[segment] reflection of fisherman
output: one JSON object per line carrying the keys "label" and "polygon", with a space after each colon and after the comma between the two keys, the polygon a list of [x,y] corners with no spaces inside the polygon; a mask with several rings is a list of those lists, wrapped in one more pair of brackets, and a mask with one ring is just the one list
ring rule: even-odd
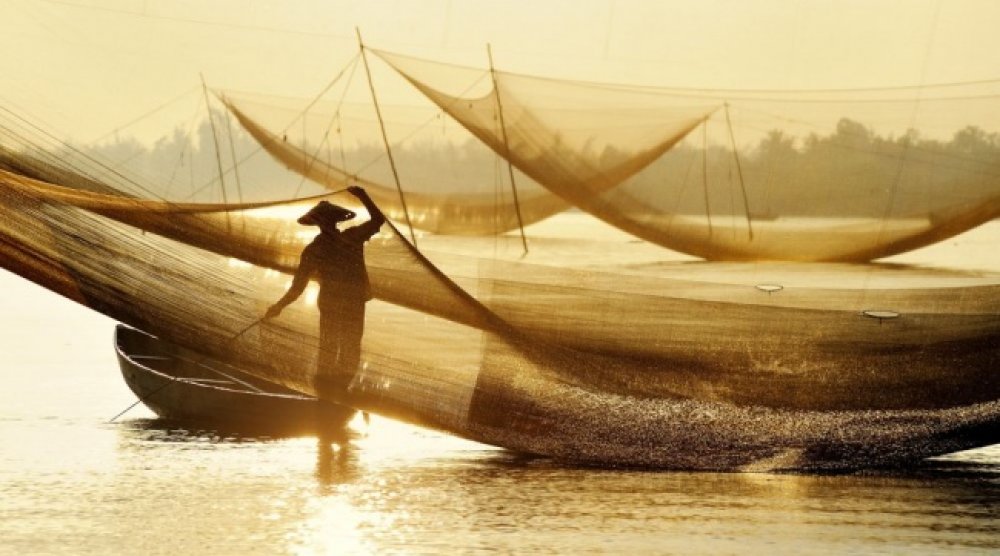
{"label": "reflection of fisherman", "polygon": [[347,189],[363,203],[371,217],[363,224],[342,231],[337,228],[338,223],[352,219],[356,215],[351,211],[325,201],[319,203],[297,221],[302,225],[317,225],[321,232],[303,251],[293,282],[285,295],[266,311],[264,319],[275,317],[289,304],[299,297],[312,277],[319,282],[318,308],[320,315],[320,340],[317,389],[321,391],[325,381],[335,377],[348,380],[358,368],[365,315],[365,303],[371,298],[369,281],[364,259],[364,243],[377,233],[386,219],[364,190],[356,185]]}

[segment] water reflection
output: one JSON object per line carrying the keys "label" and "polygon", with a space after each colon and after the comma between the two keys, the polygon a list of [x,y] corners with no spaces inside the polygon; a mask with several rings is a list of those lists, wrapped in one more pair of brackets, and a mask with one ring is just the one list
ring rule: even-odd
{"label": "water reflection", "polygon": [[[573,467],[541,458],[526,457],[379,420],[374,421],[369,434],[356,427],[327,432],[323,437],[285,438],[241,436],[219,431],[192,431],[154,420],[121,424],[119,453],[126,466],[142,467],[134,476],[124,469],[115,474],[124,491],[139,491],[158,501],[185,499],[198,504],[197,526],[175,512],[170,530],[154,528],[148,535],[161,541],[171,533],[210,525],[214,537],[238,548],[251,536],[255,551],[306,553],[454,552],[548,552],[557,545],[562,553],[608,552],[745,553],[937,552],[1000,549],[1000,448],[935,460],[908,471],[831,476],[661,472]],[[131,512],[147,507],[134,501],[125,504]]]}
{"label": "water reflection", "polygon": [[360,463],[352,442],[352,437],[357,437],[357,433],[345,426],[337,429],[327,430],[317,436],[317,459],[315,476],[321,488],[319,492],[323,494],[328,494],[334,491],[330,487],[340,484],[352,482],[358,476]]}

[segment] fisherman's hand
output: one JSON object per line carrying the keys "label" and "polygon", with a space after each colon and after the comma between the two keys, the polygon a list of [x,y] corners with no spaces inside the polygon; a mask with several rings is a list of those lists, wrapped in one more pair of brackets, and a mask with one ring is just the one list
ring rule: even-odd
{"label": "fisherman's hand", "polygon": [[264,320],[272,319],[278,316],[282,312],[282,307],[278,306],[279,305],[275,305],[268,308],[263,317]]}
{"label": "fisherman's hand", "polygon": [[367,197],[367,193],[362,187],[354,185],[347,188],[347,191],[359,198],[363,198]]}

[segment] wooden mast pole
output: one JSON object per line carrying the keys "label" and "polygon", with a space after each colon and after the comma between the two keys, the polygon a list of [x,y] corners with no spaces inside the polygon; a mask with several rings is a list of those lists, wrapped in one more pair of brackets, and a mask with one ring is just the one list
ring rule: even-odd
{"label": "wooden mast pole", "polygon": [[[224,204],[228,205],[227,193],[226,192],[222,167],[220,148],[217,135],[217,131],[214,123],[214,119],[211,112],[210,99],[206,83],[203,74],[199,74],[200,76],[211,130],[215,149],[215,153],[219,178],[220,187]],[[226,214],[227,231],[231,231],[231,221],[229,212],[227,209]]]}
{"label": "wooden mast pole", "polygon": [[710,207],[710,202],[708,178],[708,167],[707,156],[708,152],[707,129],[709,118],[706,117],[703,122],[702,151],[703,149],[702,164],[703,179],[702,181],[706,214],[708,225],[708,229],[709,237],[712,237],[713,229]]}
{"label": "wooden mast pole", "polygon": [[733,153],[740,181],[742,197],[747,221],[749,238],[753,241],[753,236],[752,221],[748,201],[747,193],[743,176],[741,164],[737,149],[733,128],[731,123],[729,105],[726,101],[725,110],[726,120],[732,144]]}
{"label": "wooden mast pole", "polygon": [[487,42],[487,52],[489,61],[491,78],[497,103],[498,113],[498,117],[506,153],[505,158],[507,162],[509,177],[515,206],[515,210],[519,226],[522,242],[524,254],[528,253],[528,248],[518,196],[512,164],[510,159],[511,155],[510,149],[503,112],[492,54],[491,45]]}
{"label": "wooden mast pole", "polygon": [[400,182],[392,151],[388,139],[384,123],[371,76],[370,70],[360,30],[357,26],[356,31],[362,59],[365,69],[370,91],[372,96],[374,107],[377,115],[384,144],[401,203],[410,233],[412,243],[416,246],[417,242],[402,188]]}
{"label": "wooden mast pole", "polygon": [[[241,205],[243,202],[242,190],[238,167],[239,163],[237,159],[231,122],[228,112],[226,114],[226,124],[234,175],[238,200]],[[243,229],[246,230],[246,218],[241,215],[241,220]]]}

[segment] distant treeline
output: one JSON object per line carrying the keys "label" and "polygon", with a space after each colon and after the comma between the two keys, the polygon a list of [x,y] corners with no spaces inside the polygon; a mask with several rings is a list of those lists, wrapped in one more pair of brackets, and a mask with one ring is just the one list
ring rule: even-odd
{"label": "distant treeline", "polygon": [[[858,122],[842,118],[831,133],[794,137],[774,128],[757,143],[738,152],[738,161],[729,147],[712,143],[705,152],[694,134],[624,184],[622,190],[663,211],[704,214],[707,194],[709,209],[713,214],[743,214],[740,174],[752,214],[759,219],[787,215],[825,215],[877,216],[926,213],[936,206],[1000,195],[1000,135],[971,126],[958,131],[947,141],[922,138],[915,130],[896,137],[882,137]],[[211,126],[206,120],[190,132],[179,128],[150,147],[128,137],[88,148],[90,152],[149,178],[166,199],[220,200],[217,154]],[[393,153],[404,190],[506,194],[509,190],[506,163],[472,137],[467,142],[410,142],[395,146]],[[229,200],[237,198],[236,174],[231,170],[235,151],[242,197],[249,200],[270,199],[321,192],[321,188],[288,171],[272,160],[246,132],[234,125],[230,133],[221,114],[216,114],[217,137]],[[381,144],[349,145],[328,144],[310,148],[318,158],[391,187],[394,180]],[[518,187],[526,189],[535,187],[527,177],[517,172]],[[602,160],[626,155],[609,151],[601,153]]]}
{"label": "distant treeline", "polygon": [[739,163],[730,148],[711,145],[706,152],[687,143],[679,145],[634,179],[626,190],[658,206],[676,207],[675,212],[704,214],[707,189],[709,211],[718,214],[744,214],[740,174],[752,215],[759,218],[798,215],[835,215],[877,217],[927,214],[940,207],[1000,196],[1000,135],[972,126],[959,130],[947,141],[924,139],[914,130],[897,137],[881,137],[857,121],[842,119],[830,135],[812,134],[800,140],[777,130],[772,130],[752,148],[738,151]]}

